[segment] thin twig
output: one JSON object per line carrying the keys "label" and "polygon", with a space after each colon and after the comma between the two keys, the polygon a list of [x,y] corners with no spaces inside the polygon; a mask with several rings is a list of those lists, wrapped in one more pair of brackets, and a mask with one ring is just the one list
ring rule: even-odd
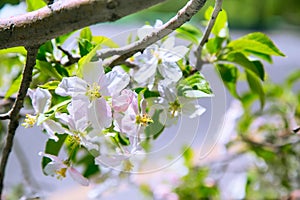
{"label": "thin twig", "polygon": [[23,75],[20,87],[18,93],[17,97],[10,113],[10,121],[8,125],[8,131],[4,147],[2,154],[0,166],[0,198],[2,193],[3,188],[3,184],[7,162],[12,149],[13,143],[14,138],[16,130],[19,124],[19,114],[21,109],[23,105],[24,98],[25,98],[32,79],[32,75],[33,67],[35,66],[36,62],[36,57],[38,50],[39,46],[35,45],[37,46],[27,47],[27,57],[25,66],[22,75]]}
{"label": "thin twig", "polygon": [[80,58],[81,57],[75,57],[68,51],[64,49],[60,46],[57,46],[57,48],[63,52],[63,53],[67,55],[68,59],[68,62],[64,63],[61,63],[61,60],[60,63],[61,65],[65,66],[69,66],[78,62]]}
{"label": "thin twig", "polygon": [[195,55],[197,59],[196,62],[196,69],[200,71],[201,70],[204,63],[202,59],[201,58],[202,50],[204,45],[208,40],[213,27],[216,21],[218,15],[221,10],[222,12],[222,6],[223,0],[216,0],[213,12],[210,20],[207,26],[203,36],[198,46],[196,52],[195,50]]}
{"label": "thin twig", "polygon": [[108,62],[103,62],[107,66],[111,66],[111,63],[113,63],[117,60],[123,55],[132,55],[137,52],[142,50],[166,36],[173,32],[174,30],[178,28],[186,22],[190,20],[205,4],[207,0],[190,0],[177,14],[166,23],[160,27],[154,30],[153,32],[142,39],[130,44],[123,47],[112,49],[104,49],[98,52],[98,58],[105,59],[109,57],[114,56],[115,57]]}

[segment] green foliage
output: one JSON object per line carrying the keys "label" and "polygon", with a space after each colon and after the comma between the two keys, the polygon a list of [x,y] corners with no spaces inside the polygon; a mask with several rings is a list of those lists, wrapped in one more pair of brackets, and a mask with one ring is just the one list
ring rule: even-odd
{"label": "green foliage", "polygon": [[28,12],[36,10],[41,8],[47,5],[43,0],[26,0],[27,8],[27,10]]}
{"label": "green foliage", "polygon": [[202,32],[197,28],[196,27],[189,24],[184,24],[184,25],[177,29],[176,30],[176,37],[179,38],[184,39],[191,42],[195,44],[198,44],[200,39],[202,35]]}
{"label": "green foliage", "polygon": [[192,98],[210,97],[213,95],[209,84],[202,74],[199,72],[197,72],[192,75],[180,81],[177,87],[178,87],[178,95],[187,97]]}

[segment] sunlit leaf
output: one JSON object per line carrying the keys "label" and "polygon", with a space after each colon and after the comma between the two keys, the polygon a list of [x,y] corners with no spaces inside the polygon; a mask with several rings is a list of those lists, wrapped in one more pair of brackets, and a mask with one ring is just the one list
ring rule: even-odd
{"label": "sunlit leaf", "polygon": [[0,51],[0,55],[10,53],[18,53],[24,55],[28,54],[27,53],[26,49],[25,48],[20,46],[21,47],[14,47],[6,49],[1,49]]}
{"label": "sunlit leaf", "polygon": [[200,39],[201,39],[202,35],[202,34],[201,30],[194,26],[190,24],[184,24],[184,25],[177,29],[176,30],[176,37],[187,40],[195,44],[198,44]]}
{"label": "sunlit leaf", "polygon": [[194,98],[209,97],[213,96],[213,94],[211,88],[209,84],[205,78],[200,72],[197,72],[192,75],[180,81],[178,85],[178,95],[183,96],[185,96],[190,98]]}
{"label": "sunlit leaf", "polygon": [[46,1],[40,0],[26,0],[27,7],[27,11],[29,12],[40,9],[41,8],[47,5],[45,2]]}
{"label": "sunlit leaf", "polygon": [[258,32],[254,33],[252,33],[232,41],[226,46],[236,51],[244,51],[255,52],[264,54],[269,55],[281,56],[285,56],[276,46],[268,36],[262,33]]}
{"label": "sunlit leaf", "polygon": [[238,78],[238,71],[237,67],[231,64],[217,64],[216,66],[218,71],[219,71],[221,77],[223,81],[223,82],[233,97],[238,98],[239,98],[239,95],[238,95],[236,86]]}
{"label": "sunlit leaf", "polygon": [[260,99],[261,107],[262,108],[264,107],[265,101],[265,93],[261,82],[258,77],[253,74],[254,73],[246,69],[246,75],[249,86],[252,92],[258,95]]}
{"label": "sunlit leaf", "polygon": [[44,89],[51,90],[55,90],[60,82],[61,81],[51,81],[47,82],[47,83],[43,85],[39,85],[39,87]]}
{"label": "sunlit leaf", "polygon": [[264,80],[265,76],[263,65],[258,61],[251,61],[243,54],[239,52],[231,52],[233,53],[229,53],[225,59],[229,61],[237,64],[251,71],[262,80]]}
{"label": "sunlit leaf", "polygon": [[19,89],[21,84],[22,78],[23,77],[21,73],[13,82],[11,85],[11,86],[8,90],[5,95],[5,99],[9,98],[9,97],[18,92]]}
{"label": "sunlit leaf", "polygon": [[162,123],[160,123],[159,117],[163,110],[155,110],[155,112],[152,117],[153,123],[152,123],[145,128],[145,133],[147,138],[150,139],[152,138],[155,139],[162,133],[165,127]]}
{"label": "sunlit leaf", "polygon": [[[227,26],[227,14],[225,10],[221,10],[223,11],[220,11],[213,27],[212,32],[215,35],[221,37],[223,37],[227,35],[226,31],[225,33]],[[214,9],[211,5],[206,11],[204,15],[206,20],[210,20]]]}

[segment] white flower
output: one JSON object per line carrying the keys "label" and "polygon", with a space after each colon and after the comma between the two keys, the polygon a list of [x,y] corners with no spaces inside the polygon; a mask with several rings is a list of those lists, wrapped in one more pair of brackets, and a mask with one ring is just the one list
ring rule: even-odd
{"label": "white flower", "polygon": [[67,108],[69,114],[63,113],[57,113],[56,116],[58,118],[66,125],[67,125],[69,129],[67,132],[70,135],[73,142],[80,144],[87,148],[89,150],[94,149],[98,149],[97,145],[91,142],[91,138],[88,134],[87,128],[89,127],[90,123],[88,119],[87,108],[86,102],[83,101],[79,99],[73,99]]}
{"label": "white flower", "polygon": [[49,154],[41,152],[39,152],[39,155],[45,157],[49,158],[52,160],[45,166],[44,170],[47,175],[53,176],[57,176],[58,179],[65,178],[66,176],[66,172],[68,171],[73,180],[84,186],[88,186],[90,181],[81,174],[75,168],[71,166],[69,160],[63,161],[56,156]]}
{"label": "white flower", "polygon": [[[118,95],[121,91],[124,88],[128,85],[129,81],[129,75],[124,72],[120,68],[116,67],[110,72],[105,75],[101,60],[97,62],[91,62],[83,67],[83,79],[76,77],[70,77],[64,78],[55,91],[58,94],[62,96],[70,96],[76,100],[80,100],[86,103],[83,103],[83,110],[87,110],[86,115],[91,123],[93,128],[100,131],[104,128],[110,127],[112,120],[111,115],[111,109],[109,104],[105,99],[114,95]],[[85,104],[86,108],[84,108]]]}
{"label": "white flower", "polygon": [[48,135],[50,139],[54,139],[57,142],[58,138],[55,134],[55,133],[62,134],[66,132],[66,130],[57,122],[49,118],[45,118],[44,113],[48,111],[50,107],[51,103],[51,99],[52,97],[49,91],[45,89],[39,88],[35,90],[28,89],[28,94],[30,97],[32,101],[32,105],[35,112],[35,115],[26,114],[26,117],[23,124],[22,125],[26,128],[31,127],[36,123],[46,130],[46,132]]}
{"label": "white flower", "polygon": [[175,43],[175,37],[169,37],[160,45],[154,44],[145,49],[143,53],[138,53],[128,60],[133,63],[139,67],[133,71],[133,78],[138,84],[143,86],[150,85],[150,89],[161,80],[172,83],[173,82],[177,82],[182,76],[182,72],[180,68],[176,62],[183,58],[189,49],[183,46],[178,46],[174,47]]}
{"label": "white flower", "polygon": [[197,101],[191,98],[187,98],[182,96],[177,96],[177,91],[175,87],[169,86],[168,87],[164,86],[159,86],[159,90],[161,97],[159,97],[155,99],[153,99],[153,108],[156,109],[163,109],[166,114],[164,115],[160,114],[160,122],[164,125],[169,126],[177,122],[178,119],[182,114],[189,117],[189,118],[193,118],[197,117],[201,115],[205,112],[206,109],[201,106],[197,104]]}
{"label": "white flower", "polygon": [[77,98],[87,100],[91,102],[99,98],[107,96],[112,96],[115,94],[117,94],[128,85],[129,81],[129,77],[126,73],[121,71],[120,68],[115,68],[110,72],[105,75],[101,60],[97,62],[91,62],[83,67],[83,79],[76,77],[64,77],[62,81],[58,86],[55,91],[58,94],[62,96],[70,96],[73,98]]}

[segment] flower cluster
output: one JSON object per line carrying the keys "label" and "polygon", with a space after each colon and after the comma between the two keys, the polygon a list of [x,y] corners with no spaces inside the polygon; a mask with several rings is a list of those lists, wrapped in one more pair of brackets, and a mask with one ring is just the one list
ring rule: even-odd
{"label": "flower cluster", "polygon": [[[147,140],[145,130],[150,126],[154,126],[158,123],[164,128],[176,123],[182,114],[193,118],[201,115],[206,110],[197,103],[197,99],[204,96],[189,96],[188,94],[194,94],[208,88],[208,84],[204,83],[205,89],[193,84],[206,80],[200,73],[191,73],[184,77],[179,61],[183,62],[189,49],[183,46],[175,46],[175,40],[172,36],[148,47],[143,51],[136,54],[127,60],[137,67],[129,69],[117,65],[111,70],[105,70],[101,60],[90,62],[82,66],[76,76],[67,76],[56,82],[56,87],[44,85],[34,90],[29,90],[29,94],[36,115],[27,115],[23,125],[28,128],[36,124],[42,128],[48,134],[49,138],[56,142],[60,139],[59,134],[67,135],[65,142],[71,149],[67,158],[63,161],[54,156],[47,153],[39,154],[52,160],[43,167],[47,175],[56,175],[61,178],[66,176],[66,170],[77,182],[87,186],[88,182],[83,176],[79,176],[79,172],[73,168],[77,150],[84,147],[94,158],[94,163],[102,167],[117,167],[122,170],[130,171],[134,166],[131,161],[131,157],[145,152],[141,144]],[[153,27],[148,26],[138,30],[138,37],[143,38]],[[159,117],[155,120],[153,116],[159,112]],[[210,88],[207,89],[207,96],[210,96]],[[157,22],[156,27],[161,23]]]}

